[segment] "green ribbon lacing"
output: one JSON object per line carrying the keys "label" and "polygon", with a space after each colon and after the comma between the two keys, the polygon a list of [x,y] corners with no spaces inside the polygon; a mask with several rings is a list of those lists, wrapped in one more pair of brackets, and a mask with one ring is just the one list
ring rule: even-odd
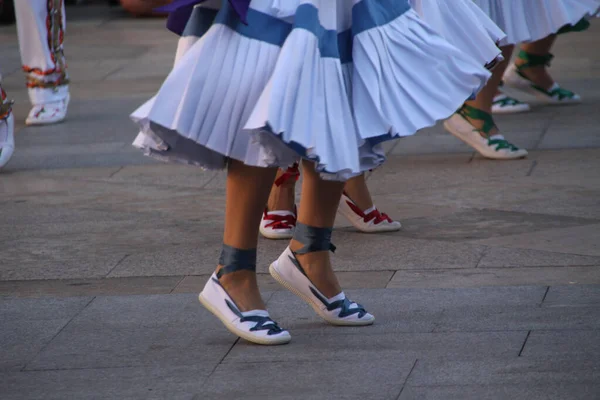
{"label": "green ribbon lacing", "polygon": [[497,104],[503,107],[506,106],[513,106],[517,105],[524,104],[524,103],[514,98],[507,96],[495,101],[494,100],[493,104]]}
{"label": "green ribbon lacing", "polygon": [[573,25],[566,25],[561,28],[557,33],[558,35],[567,33],[572,32],[581,32],[586,30],[591,26],[590,22],[585,18],[583,18],[575,24]]}
{"label": "green ribbon lacing", "polygon": [[517,73],[523,78],[531,82],[531,87],[551,97],[555,97],[561,100],[566,98],[571,99],[577,95],[569,90],[559,87],[549,91],[533,83],[528,77],[524,75],[523,70],[527,68],[542,66],[550,66],[551,62],[554,57],[552,54],[541,55],[531,54],[521,49],[517,57],[526,63],[517,66]]}
{"label": "green ribbon lacing", "polygon": [[479,129],[473,129],[476,131],[484,134],[488,141],[488,146],[495,146],[495,152],[506,148],[510,151],[518,151],[519,148],[506,140],[498,138],[490,139],[490,133],[493,128],[496,128],[493,118],[491,114],[471,106],[465,104],[458,110],[458,114],[467,120],[470,119],[483,121],[483,126]]}

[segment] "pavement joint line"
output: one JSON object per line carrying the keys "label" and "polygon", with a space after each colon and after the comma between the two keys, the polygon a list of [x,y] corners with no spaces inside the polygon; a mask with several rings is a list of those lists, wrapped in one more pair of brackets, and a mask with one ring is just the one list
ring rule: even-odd
{"label": "pavement joint line", "polygon": [[555,115],[551,115],[547,120],[542,130],[542,132],[536,143],[534,145],[532,149],[533,150],[537,150],[538,148],[541,144],[554,120],[556,117]]}
{"label": "pavement joint line", "polygon": [[174,294],[172,293],[176,290],[186,277],[184,274],[181,278],[174,286],[170,291],[169,294]]}
{"label": "pavement joint line", "polygon": [[129,257],[130,257],[130,254],[125,254],[121,259],[117,261],[117,262],[110,270],[105,276],[105,277],[109,277],[110,274],[124,261]]}
{"label": "pavement joint line", "polygon": [[489,246],[485,246],[477,263],[474,268],[478,268],[483,259],[487,253],[489,249]]}
{"label": "pavement joint line", "polygon": [[205,189],[210,183],[214,181],[218,174],[218,172],[213,172],[213,174],[211,178],[204,184],[199,188],[201,189]]}
{"label": "pavement joint line", "polygon": [[40,348],[40,349],[31,359],[24,363],[24,365],[20,372],[24,372],[28,371],[27,366],[37,358],[65,329],[68,325],[88,307],[96,298],[96,296],[94,296],[86,303],[87,304],[83,307],[70,318],[68,322],[63,325],[55,335],[53,335],[51,339]]}
{"label": "pavement joint line", "polygon": [[111,179],[117,174],[122,171],[125,167],[126,166],[120,166],[118,169],[109,175],[109,179]]}
{"label": "pavement joint line", "polygon": [[542,307],[544,303],[550,289],[550,286],[547,286],[547,287],[544,294],[542,299],[539,305],[539,307]]}
{"label": "pavement joint line", "polygon": [[412,367],[403,383],[399,393],[397,397],[396,396],[396,400],[399,400],[406,385],[409,379],[417,365],[419,359],[417,357],[414,362]]}
{"label": "pavement joint line", "polygon": [[472,163],[475,158],[476,154],[476,152],[471,152],[470,158],[468,159],[467,164],[468,164]]}
{"label": "pavement joint line", "polygon": [[530,177],[538,164],[538,162],[537,160],[533,160],[532,164],[529,170],[526,175],[528,177]]}
{"label": "pavement joint line", "polygon": [[521,357],[524,350],[527,342],[529,338],[532,331],[530,329],[527,333],[527,334],[520,350],[518,354],[518,357]]}

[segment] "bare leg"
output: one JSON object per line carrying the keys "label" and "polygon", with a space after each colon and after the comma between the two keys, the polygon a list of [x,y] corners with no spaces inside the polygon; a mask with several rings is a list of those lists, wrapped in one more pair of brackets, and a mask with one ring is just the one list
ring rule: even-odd
{"label": "bare leg", "polygon": [[[344,182],[327,181],[320,179],[319,174],[315,171],[314,164],[308,161],[303,161],[303,170],[304,174],[302,192],[298,218],[298,222],[314,227],[325,228],[333,228],[337,209],[343,190]],[[296,256],[309,278],[321,293],[329,298],[341,293],[341,288],[333,271],[330,260],[330,253],[326,251],[320,251]],[[305,246],[301,243],[293,239],[290,244],[291,251],[296,251]]]}
{"label": "bare leg", "polygon": [[[232,161],[228,167],[225,224],[223,243],[234,248],[245,250],[257,248],[259,226],[263,209],[268,197],[269,191],[276,172],[275,168],[260,168],[247,166],[238,161]],[[256,275],[253,271],[242,270],[223,275],[220,279],[221,284],[235,301],[242,311],[257,309],[266,309],[257,285]],[[217,271],[222,267],[218,266]]]}
{"label": "bare leg", "polygon": [[347,181],[345,185],[344,190],[348,197],[363,211],[367,210],[373,207],[373,201],[366,183],[366,179],[364,174],[360,175]]}
{"label": "bare leg", "polygon": [[[290,177],[287,179],[283,179],[279,185],[275,183],[272,186],[267,205],[267,209],[270,211],[294,211],[295,201],[295,193],[296,177]],[[279,169],[276,176],[275,181],[276,182],[285,177],[286,171]]]}
{"label": "bare leg", "polygon": [[[539,65],[541,66],[528,67],[521,70],[521,73],[536,85],[548,91],[554,84],[554,80],[550,75],[545,65]],[[548,55],[556,39],[556,35],[551,35],[543,39],[531,43],[521,44],[520,49],[528,53],[535,55],[544,56]],[[525,64],[527,61],[520,58],[517,58],[514,65],[519,66]]]}
{"label": "bare leg", "polygon": [[[507,67],[513,51],[514,46],[509,46],[501,47],[502,53],[505,59],[503,62],[499,63],[493,71],[492,76],[486,85],[478,94],[475,100],[467,101],[466,104],[485,112],[491,114],[493,99],[498,93],[498,89],[505,71]],[[483,121],[475,119],[468,118],[469,122],[476,128],[480,130],[483,126]],[[497,128],[493,128],[489,135],[492,135],[498,133]]]}

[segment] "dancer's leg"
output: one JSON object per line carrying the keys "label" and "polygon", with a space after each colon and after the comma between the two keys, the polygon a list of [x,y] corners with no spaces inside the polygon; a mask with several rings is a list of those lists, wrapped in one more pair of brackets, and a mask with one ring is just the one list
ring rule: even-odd
{"label": "dancer's leg", "polygon": [[363,211],[367,210],[372,208],[374,204],[372,199],[368,188],[366,182],[365,173],[350,179],[346,182],[344,187],[344,191],[349,198]]}
{"label": "dancer's leg", "polygon": [[[227,180],[227,187],[224,238],[222,243],[235,249],[248,250],[257,248],[258,230],[262,212],[268,197],[270,188],[276,172],[275,168],[260,168],[247,166],[237,161],[232,161],[229,166]],[[220,278],[220,282],[237,304],[242,311],[265,308],[258,289],[256,275],[253,271],[242,270],[224,275]],[[218,266],[217,271],[222,267]]]}
{"label": "dancer's leg", "polygon": [[[295,189],[298,173],[296,168],[291,168],[286,170],[280,169],[278,171],[275,180],[271,189],[267,205],[267,209],[270,211],[289,211],[293,212],[295,208]],[[293,170],[295,172],[289,172]]]}
{"label": "dancer's leg", "polygon": [[[303,161],[303,178],[302,193],[299,210],[298,222],[311,227],[322,228],[332,228],[334,224],[337,208],[343,191],[344,183],[332,181],[322,180],[315,168],[313,162]],[[308,277],[319,290],[326,296],[330,298],[340,293],[341,289],[331,265],[329,251],[326,250],[304,254],[298,254],[297,258]],[[292,251],[297,251],[306,245],[292,238],[290,246]]]}
{"label": "dancer's leg", "polygon": [[21,0],[15,2],[15,10],[23,69],[26,75],[29,97],[33,107],[27,119],[27,124],[46,124],[62,121],[65,117],[68,104],[68,79],[63,49],[64,31],[66,20],[63,0]]}
{"label": "dancer's leg", "polygon": [[[507,67],[513,51],[515,47],[511,45],[500,47],[505,60],[498,64],[492,72],[492,76],[484,88],[480,91],[475,99],[464,103],[467,105],[473,107],[486,113],[491,114],[492,105],[494,97],[498,94],[498,89],[502,80],[503,75]],[[472,126],[478,129],[482,129],[484,126],[484,121],[479,119],[471,118],[467,117],[467,119]],[[488,136],[498,133],[498,129],[494,125],[491,129]],[[485,137],[483,132],[481,131],[481,135]]]}
{"label": "dancer's leg", "polygon": [[[554,84],[554,80],[550,75],[546,65],[534,65],[536,66],[527,67],[520,70],[523,75],[532,82],[545,90],[550,90]],[[548,56],[553,45],[556,39],[556,35],[551,35],[543,39],[534,42],[521,44],[520,49],[527,54],[540,57],[544,57]],[[515,61],[515,65],[518,67],[527,64],[528,60],[526,58],[518,56]]]}

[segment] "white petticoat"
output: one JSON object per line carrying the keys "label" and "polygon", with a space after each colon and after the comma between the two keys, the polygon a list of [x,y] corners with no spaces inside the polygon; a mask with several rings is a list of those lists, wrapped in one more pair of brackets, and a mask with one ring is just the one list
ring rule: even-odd
{"label": "white petticoat", "polygon": [[344,180],[379,165],[386,159],[379,143],[389,139],[410,135],[449,116],[470,96],[482,87],[490,75],[481,63],[450,44],[420,19],[404,0],[253,0],[248,17],[248,26],[241,24],[225,0],[214,23],[199,41],[186,42],[189,48],[180,58],[155,97],[135,111],[132,116],[142,130],[134,144],[157,158],[196,165],[210,169],[223,168],[229,157],[254,166],[289,166],[302,157],[314,160],[325,178]]}
{"label": "white petticoat", "polygon": [[453,45],[478,61],[483,65],[493,66],[504,59],[498,45],[503,44],[507,35],[471,0],[410,0],[411,5],[423,20]]}
{"label": "white petticoat", "polygon": [[600,0],[473,0],[507,35],[507,44],[536,41],[556,33],[563,27],[567,25],[574,25],[583,18],[588,18],[598,14],[600,7]]}

